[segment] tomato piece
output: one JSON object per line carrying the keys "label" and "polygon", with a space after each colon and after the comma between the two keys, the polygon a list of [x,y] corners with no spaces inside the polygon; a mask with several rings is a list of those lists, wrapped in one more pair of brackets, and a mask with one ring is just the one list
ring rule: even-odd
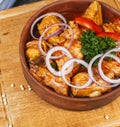
{"label": "tomato piece", "polygon": [[108,32],[100,32],[102,33],[98,33],[97,36],[102,37],[107,37],[112,38],[112,39],[117,41],[120,40],[120,34],[116,33]]}
{"label": "tomato piece", "polygon": [[99,33],[103,31],[104,30],[93,21],[90,19],[83,17],[76,17],[74,20],[74,22],[82,26],[94,31],[94,32]]}

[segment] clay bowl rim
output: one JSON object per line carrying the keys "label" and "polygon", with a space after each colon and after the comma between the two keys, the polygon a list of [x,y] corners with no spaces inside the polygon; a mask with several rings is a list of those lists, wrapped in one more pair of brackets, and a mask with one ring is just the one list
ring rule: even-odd
{"label": "clay bowl rim", "polygon": [[[22,49],[22,47],[23,41],[25,46],[26,41],[25,43],[25,41],[28,39],[24,38],[23,34],[24,35],[26,35],[26,29],[30,29],[30,27],[32,23],[41,13],[42,12],[53,6],[56,6],[54,5],[62,3],[63,1],[57,1],[52,3],[48,5],[47,5],[40,9],[34,14],[30,18],[25,25],[22,31],[21,38],[20,36],[19,51],[20,61],[22,65],[23,69],[23,73],[25,71],[27,73],[31,80],[32,80],[36,83],[33,85],[37,85],[36,84],[47,92],[48,92],[57,97],[62,99],[71,101],[75,102],[80,101],[78,102],[82,101],[80,102],[84,101],[83,102],[98,100],[104,100],[102,99],[107,98],[111,96],[112,96],[120,91],[120,86],[119,86],[110,92],[106,93],[101,96],[95,97],[94,98],[84,97],[86,98],[82,97],[84,98],[78,97],[74,97],[66,96],[59,94],[43,85],[32,76],[29,71],[29,66],[28,68],[27,62],[24,51],[26,51]],[[120,15],[120,12],[114,8],[100,1],[99,1],[102,5],[110,9],[112,9],[113,12],[119,15]],[[67,2],[81,1],[79,0],[67,0],[63,2],[68,3]],[[94,0],[80,0],[83,2],[83,1],[86,2],[90,3]]]}

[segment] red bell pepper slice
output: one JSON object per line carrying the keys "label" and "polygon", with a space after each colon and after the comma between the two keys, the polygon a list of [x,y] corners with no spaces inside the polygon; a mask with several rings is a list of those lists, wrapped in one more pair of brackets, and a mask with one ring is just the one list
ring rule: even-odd
{"label": "red bell pepper slice", "polygon": [[107,37],[112,38],[112,39],[117,41],[120,40],[120,34],[111,32],[100,32],[102,33],[98,33],[97,36],[102,37]]}
{"label": "red bell pepper slice", "polygon": [[99,26],[93,21],[90,19],[83,17],[76,17],[74,20],[74,22],[82,26],[94,31],[94,32],[98,33],[103,32],[103,29]]}

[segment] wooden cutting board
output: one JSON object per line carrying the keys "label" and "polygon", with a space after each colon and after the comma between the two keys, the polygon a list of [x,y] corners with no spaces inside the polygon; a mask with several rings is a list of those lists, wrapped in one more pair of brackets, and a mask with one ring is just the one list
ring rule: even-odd
{"label": "wooden cutting board", "polygon": [[[28,20],[37,10],[46,5],[57,0],[45,0],[35,3],[18,7],[0,12],[0,127],[7,127],[11,124],[14,127],[120,127],[120,97],[119,97],[111,103],[103,107],[94,110],[88,111],[70,111],[58,108],[46,102],[40,98],[31,90],[29,90],[28,85],[23,75],[20,63],[19,56],[19,45],[20,37],[22,30],[24,26]],[[120,0],[100,0],[109,4],[117,9],[120,9]],[[23,85],[25,89],[23,90],[20,89],[20,85]]]}

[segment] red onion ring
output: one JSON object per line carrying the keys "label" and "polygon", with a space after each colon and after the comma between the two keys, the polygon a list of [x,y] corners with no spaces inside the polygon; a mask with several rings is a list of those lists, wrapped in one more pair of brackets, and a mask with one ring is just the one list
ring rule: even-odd
{"label": "red onion ring", "polygon": [[[70,41],[67,47],[68,50],[71,45],[74,38],[73,39],[74,35],[72,28],[67,24],[61,23],[57,23],[55,24],[54,24],[45,29],[43,33],[41,35],[38,42],[38,46],[41,53],[45,56],[46,56],[46,53],[43,51],[42,46],[42,40],[44,35],[51,27],[59,25],[61,26],[65,26],[67,29],[67,27],[71,30],[72,36]],[[57,56],[60,57],[62,56]],[[56,59],[56,58],[55,57],[55,59]]]}
{"label": "red onion ring", "polygon": [[[109,86],[106,86],[96,81],[96,80],[93,75],[92,66],[95,60],[103,56],[103,54],[99,54],[97,55],[94,57],[93,57],[88,66],[88,73],[92,81],[99,85],[100,86],[104,87],[109,88],[115,87],[119,85],[119,83],[113,84]],[[116,57],[113,56],[115,55],[109,54],[106,56],[109,57],[116,59],[114,60],[118,60],[118,58]],[[102,69],[102,68],[101,67],[101,69]],[[100,74],[100,76],[101,76],[101,75]]]}
{"label": "red onion ring", "polygon": [[32,38],[39,40],[38,39],[40,38],[35,37],[33,33],[34,26],[35,26],[37,22],[38,22],[42,19],[47,16],[53,15],[59,17],[66,25],[67,22],[63,15],[60,14],[56,12],[49,12],[51,13],[47,13],[39,17],[32,23],[30,31]]}
{"label": "red onion ring", "polygon": [[[101,76],[104,80],[110,83],[120,83],[120,78],[118,79],[111,79],[106,76],[105,75],[102,70],[102,63],[103,59],[107,56],[112,52],[116,51],[120,51],[120,47],[118,48],[114,48],[110,50],[103,55],[99,61],[98,65],[98,69]],[[118,61],[116,62],[119,62],[120,64],[120,58],[116,60]],[[112,54],[112,56],[113,56],[113,55]],[[114,57],[114,59],[115,59],[115,58]]]}
{"label": "red onion ring", "polygon": [[61,27],[61,28],[54,32],[48,36],[42,39],[47,40],[50,38],[50,37],[59,35],[59,34],[63,32],[64,27]]}
{"label": "red onion ring", "polygon": [[75,62],[79,63],[83,65],[87,68],[88,68],[88,64],[83,60],[77,59],[78,58],[75,58],[71,59],[64,63],[64,65],[62,67],[61,74],[62,72],[62,77],[65,83],[69,86],[75,88],[82,89],[88,87],[92,82],[93,81],[89,78],[88,82],[81,86],[71,85],[73,84],[69,83],[65,77],[66,73],[65,74],[66,67],[67,69],[69,65],[70,67],[70,65]]}
{"label": "red onion ring", "polygon": [[[57,71],[51,67],[50,61],[49,60],[53,57],[51,56],[54,52],[59,51],[61,51],[67,56],[71,59],[72,57],[71,53],[65,48],[61,46],[56,46],[52,48],[48,51],[48,52],[46,56],[46,65],[49,71],[56,76],[62,76],[61,71]],[[69,68],[65,71],[65,74],[67,74],[72,70],[73,66],[69,66],[71,67]]]}

